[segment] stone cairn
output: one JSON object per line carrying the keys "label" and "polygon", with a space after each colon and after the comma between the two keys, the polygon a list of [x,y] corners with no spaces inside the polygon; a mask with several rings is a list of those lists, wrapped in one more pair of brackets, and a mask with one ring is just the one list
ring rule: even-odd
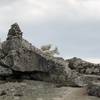
{"label": "stone cairn", "polygon": [[12,37],[16,37],[21,39],[22,37],[22,33],[18,24],[17,23],[13,23],[15,24],[11,25],[11,29],[10,27],[8,34],[8,38],[6,39],[11,39]]}

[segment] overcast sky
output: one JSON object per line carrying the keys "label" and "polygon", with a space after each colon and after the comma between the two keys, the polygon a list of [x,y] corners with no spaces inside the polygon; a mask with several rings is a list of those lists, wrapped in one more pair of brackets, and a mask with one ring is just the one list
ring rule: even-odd
{"label": "overcast sky", "polygon": [[100,0],[0,0],[0,34],[1,40],[4,40],[7,34],[8,29],[9,29],[11,24],[18,22],[24,34],[23,33],[24,38],[29,40],[32,44],[38,47],[45,44],[52,44],[58,46],[60,52],[62,56],[67,58],[77,56],[75,57],[88,58],[92,58],[99,59],[100,57]]}

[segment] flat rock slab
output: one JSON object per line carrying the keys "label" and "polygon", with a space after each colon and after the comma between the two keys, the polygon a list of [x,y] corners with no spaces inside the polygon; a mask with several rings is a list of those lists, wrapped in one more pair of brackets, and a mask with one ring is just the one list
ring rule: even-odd
{"label": "flat rock slab", "polygon": [[67,87],[63,87],[57,88],[55,84],[48,83],[44,82],[36,81],[26,81],[26,80],[22,82],[12,82],[4,83],[0,85],[0,100],[100,100],[100,98],[92,97],[87,95],[86,90],[82,88],[77,88]]}
{"label": "flat rock slab", "polygon": [[86,77],[87,80],[94,81],[99,81],[100,79],[100,75],[86,75],[82,74]]}

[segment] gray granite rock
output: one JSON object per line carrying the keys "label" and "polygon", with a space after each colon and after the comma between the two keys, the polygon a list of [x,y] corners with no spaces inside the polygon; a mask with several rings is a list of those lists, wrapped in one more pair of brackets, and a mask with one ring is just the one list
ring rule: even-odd
{"label": "gray granite rock", "polygon": [[89,95],[94,96],[100,97],[100,83],[92,83],[88,85],[87,90]]}
{"label": "gray granite rock", "polygon": [[12,39],[4,41],[2,44],[2,48],[3,52],[7,55],[11,50],[17,50],[22,47],[22,43],[21,45],[22,41],[21,43],[22,40],[18,38],[12,38]]}
{"label": "gray granite rock", "polygon": [[17,50],[11,50],[7,56],[3,59],[3,61],[6,65],[11,66],[9,67],[15,71],[27,72],[31,71],[29,72],[36,71],[43,71],[43,69],[40,69],[39,66],[39,61],[37,55],[34,53],[33,53],[30,51],[26,49],[21,49]]}
{"label": "gray granite rock", "polygon": [[13,74],[11,73],[13,73],[11,69],[7,68],[3,67],[5,66],[0,66],[0,76],[9,76]]}
{"label": "gray granite rock", "polygon": [[79,58],[74,57],[74,58],[66,60],[66,62],[70,63],[69,64],[69,67],[73,70],[74,70],[82,74],[89,74],[100,75],[100,64],[94,64],[83,60]]}
{"label": "gray granite rock", "polygon": [[[1,59],[4,65],[5,65],[11,70],[17,73],[19,76],[26,73],[31,77],[29,78],[40,80],[52,82],[59,83],[65,85],[70,84],[68,85],[77,86],[82,86],[86,85],[86,82],[85,77],[78,73],[73,71],[69,68],[69,63],[67,63],[63,60],[61,60],[55,57],[48,55],[47,55],[39,49],[35,47],[30,43],[22,38],[22,33],[18,25],[16,23],[12,25],[8,33],[8,36],[6,41],[2,43],[2,50],[5,56]],[[19,75],[18,73],[20,73],[20,75]]]}

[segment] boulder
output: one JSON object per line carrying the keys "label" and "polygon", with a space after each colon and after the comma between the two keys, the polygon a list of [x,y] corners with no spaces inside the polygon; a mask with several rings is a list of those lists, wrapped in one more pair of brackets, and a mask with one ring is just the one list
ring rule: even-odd
{"label": "boulder", "polygon": [[16,37],[14,38],[13,38],[9,40],[3,42],[2,45],[2,50],[6,56],[9,52],[9,51],[14,50],[19,50],[17,49],[21,48],[22,44],[21,46],[22,41],[21,43],[22,40]]}
{"label": "boulder", "polygon": [[3,66],[0,65],[0,77],[4,77],[9,76],[13,74],[12,70]]}
{"label": "boulder", "polygon": [[33,53],[30,51],[26,49],[21,49],[17,50],[11,50],[7,56],[2,60],[4,63],[5,64],[9,66],[11,66],[9,67],[15,71],[27,72],[31,71],[29,72],[36,71],[43,71],[43,69],[39,67],[40,63],[39,65],[39,60],[38,56],[34,53]]}
{"label": "boulder", "polygon": [[87,90],[88,94],[92,96],[95,96],[100,97],[100,83],[92,83],[88,85]]}

